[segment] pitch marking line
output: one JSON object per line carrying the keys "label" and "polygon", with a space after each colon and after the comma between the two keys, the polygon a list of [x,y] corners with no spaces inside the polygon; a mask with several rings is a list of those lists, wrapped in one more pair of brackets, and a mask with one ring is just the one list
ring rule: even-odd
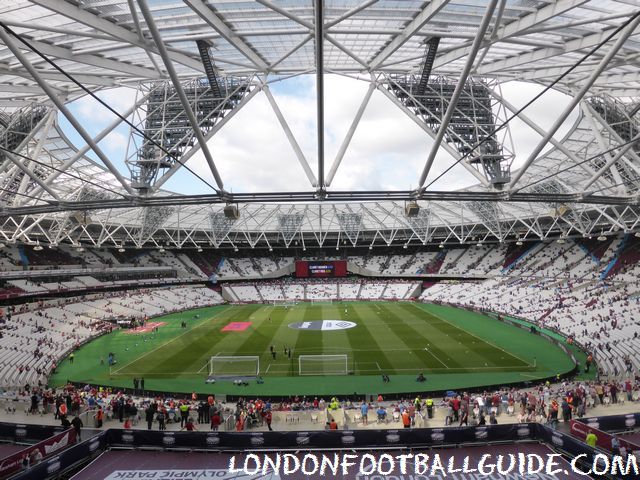
{"label": "pitch marking line", "polygon": [[[264,375],[267,375],[270,370],[273,372],[278,373],[288,373],[289,371],[290,366],[288,363],[276,362],[274,363],[269,363],[266,370],[265,369]],[[276,367],[271,370],[271,366]]]}
{"label": "pitch marking line", "polygon": [[154,377],[158,377],[160,378],[168,376],[175,377],[173,376],[182,377],[187,377],[197,375],[201,375],[200,372],[186,371],[179,372],[156,372],[152,373],[144,372],[143,373],[137,372],[125,373],[121,374],[115,373],[112,375],[117,376],[123,375],[124,376],[128,376],[135,375],[133,376]]}
{"label": "pitch marking line", "polygon": [[122,366],[114,371],[110,372],[111,375],[116,374],[123,369],[145,357],[150,354],[162,348],[197,329],[208,325],[209,321],[214,319],[216,317],[211,317],[207,319],[203,319],[202,323],[190,329],[188,329],[182,334],[170,340],[149,351],[138,357],[132,361]]}
{"label": "pitch marking line", "polygon": [[200,368],[197,373],[201,373],[203,370],[209,366],[209,362],[206,362],[203,367]]}
{"label": "pitch marking line", "polygon": [[378,362],[375,362],[376,365],[379,371],[382,371],[381,367],[379,366]]}
{"label": "pitch marking line", "polygon": [[502,351],[508,355],[521,361],[525,364],[525,366],[531,367],[535,366],[525,360],[486,340],[458,326],[448,321],[439,315],[433,313],[427,310],[423,309],[425,311],[429,314],[434,316],[438,318],[448,324],[468,334],[493,347]]}
{"label": "pitch marking line", "polygon": [[446,368],[448,369],[451,368],[447,365],[441,360],[435,354],[430,351],[425,347],[424,350],[428,353],[440,363]]}
{"label": "pitch marking line", "polygon": [[[455,370],[455,373],[465,373],[456,371],[480,371],[502,373],[506,371],[522,369],[521,365],[517,366],[500,366],[478,367],[453,367],[441,368],[443,367],[425,369],[424,371],[433,372],[446,372],[451,375],[451,370]],[[186,377],[200,374],[199,372],[187,371],[182,371],[178,372],[157,372],[153,373],[143,372],[134,372],[122,374],[114,374],[115,376],[124,375],[129,376],[160,377],[171,376]],[[277,361],[270,370],[271,374],[285,373],[289,372],[289,365],[281,364],[279,366]],[[417,368],[402,368],[392,370],[397,373],[402,372],[408,372],[415,373],[421,370]],[[358,367],[359,373],[370,373],[375,374],[379,372],[378,369],[363,369]],[[538,378],[537,376],[529,375],[521,373],[521,376],[533,378]],[[373,363],[369,362],[363,364]]]}

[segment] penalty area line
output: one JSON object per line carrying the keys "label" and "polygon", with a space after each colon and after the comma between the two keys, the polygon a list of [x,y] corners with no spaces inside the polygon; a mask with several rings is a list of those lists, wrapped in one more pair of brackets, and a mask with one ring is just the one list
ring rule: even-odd
{"label": "penalty area line", "polygon": [[[153,349],[136,358],[130,362],[122,366],[110,374],[117,374],[128,366],[133,364],[152,353],[153,353],[160,349],[165,347],[169,344],[194,331],[195,330],[207,325],[209,325],[207,321],[203,320],[203,322],[189,329],[180,335],[169,340],[165,342]],[[211,320],[210,318],[205,320]]]}
{"label": "penalty area line", "polygon": [[209,366],[209,362],[206,362],[203,367],[200,368],[197,373],[200,373]]}
{"label": "penalty area line", "polygon": [[429,349],[425,347],[424,350],[425,351],[431,355],[434,358],[447,369],[451,368],[447,365],[441,360],[435,354],[428,350]]}

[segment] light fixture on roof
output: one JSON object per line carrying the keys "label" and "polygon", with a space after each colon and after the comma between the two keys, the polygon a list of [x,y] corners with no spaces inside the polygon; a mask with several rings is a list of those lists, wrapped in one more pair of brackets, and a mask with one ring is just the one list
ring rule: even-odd
{"label": "light fixture on roof", "polygon": [[563,238],[561,237],[557,239],[557,243],[562,244],[566,243],[566,240]]}
{"label": "light fixture on roof", "polygon": [[200,247],[198,247],[197,250],[197,252],[201,252],[204,250]]}
{"label": "light fixture on roof", "polygon": [[598,241],[606,241],[607,239],[607,238],[602,232],[597,238]]}
{"label": "light fixture on roof", "polygon": [[640,238],[640,231],[639,231],[635,233],[634,236],[638,238]]}
{"label": "light fixture on roof", "polygon": [[4,243],[0,242],[0,249],[3,248],[7,247],[6,246]]}
{"label": "light fixture on roof", "polygon": [[408,247],[408,244],[404,244],[403,247],[405,249],[409,248]]}
{"label": "light fixture on roof", "polygon": [[84,247],[81,246],[83,245],[77,245],[75,249],[77,252],[81,252],[84,251]]}
{"label": "light fixture on roof", "polygon": [[234,252],[238,252],[238,248],[236,247],[234,247]]}
{"label": "light fixture on roof", "polygon": [[479,241],[477,244],[478,247],[481,247],[483,245],[482,241]]}
{"label": "light fixture on roof", "polygon": [[444,248],[444,244],[442,243],[440,243],[438,247],[439,248],[441,249]]}
{"label": "light fixture on roof", "polygon": [[161,253],[165,252],[165,249],[162,247],[161,247],[157,250]]}
{"label": "light fixture on roof", "polygon": [[125,250],[121,245],[118,249],[118,252],[122,253],[126,251]]}
{"label": "light fixture on roof", "polygon": [[516,245],[520,246],[524,244],[523,243],[522,240],[518,239],[516,242]]}
{"label": "light fixture on roof", "polygon": [[273,250],[273,248],[271,247],[269,247],[269,251],[272,252]]}
{"label": "light fixture on roof", "polygon": [[34,251],[39,251],[43,250],[43,247],[39,244],[39,240],[33,248]]}
{"label": "light fixture on roof", "polygon": [[369,250],[372,250],[373,246],[371,244],[369,247]]}

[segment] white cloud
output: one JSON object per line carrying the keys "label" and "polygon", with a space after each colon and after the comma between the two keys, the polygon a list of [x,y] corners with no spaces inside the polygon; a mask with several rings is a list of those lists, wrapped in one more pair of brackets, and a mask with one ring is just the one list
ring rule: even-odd
{"label": "white cloud", "polygon": [[118,153],[122,154],[125,150],[127,145],[127,136],[120,132],[116,130],[114,130],[107,135],[100,143],[100,147],[105,148],[109,152]]}
{"label": "white cloud", "polygon": [[[85,96],[73,102],[73,109],[76,116],[82,121],[83,125],[88,131],[96,133],[115,120],[115,115],[89,95]],[[119,113],[123,113],[134,104],[136,96],[136,89],[125,87],[120,87],[98,92],[97,96],[107,104]]]}

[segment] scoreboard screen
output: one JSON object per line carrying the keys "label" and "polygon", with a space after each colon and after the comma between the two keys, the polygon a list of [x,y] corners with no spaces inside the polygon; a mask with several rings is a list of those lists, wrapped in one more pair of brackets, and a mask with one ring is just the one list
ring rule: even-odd
{"label": "scoreboard screen", "polygon": [[347,272],[346,265],[346,261],[342,260],[336,261],[296,261],[296,277],[301,278],[317,278],[340,277],[346,276]]}
{"label": "scoreboard screen", "polygon": [[335,270],[335,266],[333,262],[308,262],[308,273],[309,277],[334,277]]}

